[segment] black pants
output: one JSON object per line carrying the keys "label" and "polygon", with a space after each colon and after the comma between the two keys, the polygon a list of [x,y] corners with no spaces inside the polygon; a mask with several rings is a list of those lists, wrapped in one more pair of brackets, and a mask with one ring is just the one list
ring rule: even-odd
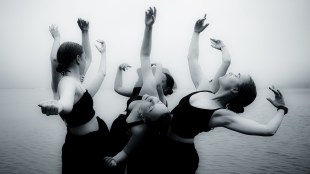
{"label": "black pants", "polygon": [[97,116],[97,120],[99,125],[99,131],[92,132],[82,136],[78,136],[71,134],[68,129],[65,142],[62,148],[62,173],[88,173],[108,173],[103,161],[103,157],[110,155],[109,151],[110,147],[110,140],[109,131],[107,126],[103,120],[98,117]]}
{"label": "black pants", "polygon": [[196,170],[197,170],[199,161],[199,157],[196,150],[194,146],[194,144],[187,144],[175,141],[170,139],[171,138],[166,137],[165,142],[162,147],[163,157],[160,164],[159,165],[161,169],[165,169],[159,173],[163,174],[171,174],[178,173],[191,174],[195,174]]}

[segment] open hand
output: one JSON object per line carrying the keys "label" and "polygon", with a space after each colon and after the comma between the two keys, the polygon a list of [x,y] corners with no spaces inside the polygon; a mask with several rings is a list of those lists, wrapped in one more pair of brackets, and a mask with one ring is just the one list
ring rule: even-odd
{"label": "open hand", "polygon": [[58,101],[54,100],[47,100],[42,102],[38,105],[41,109],[42,113],[48,116],[51,115],[57,115],[61,112],[62,108],[62,107],[59,103]]}
{"label": "open hand", "polygon": [[197,33],[199,33],[203,31],[209,24],[210,23],[206,23],[204,26],[204,22],[206,19],[206,13],[203,18],[198,20],[197,21],[195,24],[194,31]]}
{"label": "open hand", "polygon": [[156,9],[155,7],[151,8],[151,6],[145,13],[145,25],[150,27],[154,24],[156,17]]}
{"label": "open hand", "polygon": [[102,40],[96,40],[100,45],[99,46],[95,44],[96,47],[100,53],[102,53],[106,52],[106,45],[104,41]]}
{"label": "open hand", "polygon": [[117,166],[117,162],[112,158],[114,157],[111,157],[107,156],[109,157],[104,157],[103,159],[105,163],[106,166],[111,167],[116,167]]}
{"label": "open hand", "polygon": [[271,103],[271,104],[277,108],[282,107],[284,106],[285,108],[285,102],[281,92],[273,86],[268,88],[275,94],[275,99],[273,100],[269,98],[266,99]]}
{"label": "open hand", "polygon": [[60,37],[60,32],[59,34],[58,28],[55,24],[51,24],[53,25],[49,26],[49,30],[53,38],[55,39]]}
{"label": "open hand", "polygon": [[224,43],[220,40],[218,40],[210,38],[211,42],[211,46],[216,49],[221,50],[223,50],[221,49],[225,46]]}

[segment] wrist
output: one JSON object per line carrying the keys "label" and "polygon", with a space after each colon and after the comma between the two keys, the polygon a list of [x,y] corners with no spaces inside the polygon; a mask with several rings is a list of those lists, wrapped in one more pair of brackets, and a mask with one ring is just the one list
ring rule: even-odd
{"label": "wrist", "polygon": [[277,111],[282,110],[284,111],[284,115],[286,115],[288,111],[288,108],[285,106],[281,105],[277,107]]}

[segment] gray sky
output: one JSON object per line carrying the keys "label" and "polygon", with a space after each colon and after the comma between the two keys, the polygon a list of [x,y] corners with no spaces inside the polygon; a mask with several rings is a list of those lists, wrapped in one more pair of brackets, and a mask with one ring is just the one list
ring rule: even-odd
{"label": "gray sky", "polygon": [[310,85],[310,63],[310,1],[306,0],[206,0],[132,0],[128,1],[118,0],[79,1],[75,0],[68,1],[54,0],[50,1],[42,0],[0,0],[0,19],[1,23],[0,42],[0,88],[49,88],[51,79],[49,57],[53,40],[48,29],[49,25],[54,24],[58,25],[61,35],[61,42],[70,41],[81,43],[81,35],[76,20],[80,17],[90,21],[90,40],[92,45],[93,61],[88,75],[90,79],[92,73],[96,71],[100,55],[94,46],[95,40],[99,38],[105,40],[107,47],[107,75],[102,88],[112,88],[117,66],[124,61],[134,66],[128,73],[129,83],[134,80],[135,70],[139,65],[139,53],[142,41],[144,26],[144,11],[150,6],[156,6],[158,12],[153,34],[152,62],[160,62],[165,67],[169,68],[180,88],[189,88],[193,87],[190,77],[187,62],[187,53],[192,34],[195,21],[207,12],[207,20],[210,24],[200,37],[200,61],[206,74],[211,78],[221,62],[221,53],[210,46],[209,37],[223,40],[231,53],[232,63],[229,71],[250,74],[260,88],[271,85],[285,86]]}

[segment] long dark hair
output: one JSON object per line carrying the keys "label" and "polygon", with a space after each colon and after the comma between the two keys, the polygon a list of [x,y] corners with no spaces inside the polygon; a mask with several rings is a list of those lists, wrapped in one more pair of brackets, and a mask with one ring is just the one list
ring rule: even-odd
{"label": "long dark hair", "polygon": [[83,47],[79,44],[72,42],[65,42],[61,44],[58,50],[57,55],[58,67],[57,65],[56,71],[62,74],[69,72],[68,68],[75,59],[76,59],[77,55],[82,55],[83,51]]}
{"label": "long dark hair", "polygon": [[239,90],[236,96],[231,100],[227,106],[227,109],[231,110],[237,113],[241,113],[244,112],[244,107],[245,107],[252,103],[255,99],[257,95],[256,85],[255,84],[252,78],[250,77],[248,82],[244,83],[243,84],[239,86]]}

